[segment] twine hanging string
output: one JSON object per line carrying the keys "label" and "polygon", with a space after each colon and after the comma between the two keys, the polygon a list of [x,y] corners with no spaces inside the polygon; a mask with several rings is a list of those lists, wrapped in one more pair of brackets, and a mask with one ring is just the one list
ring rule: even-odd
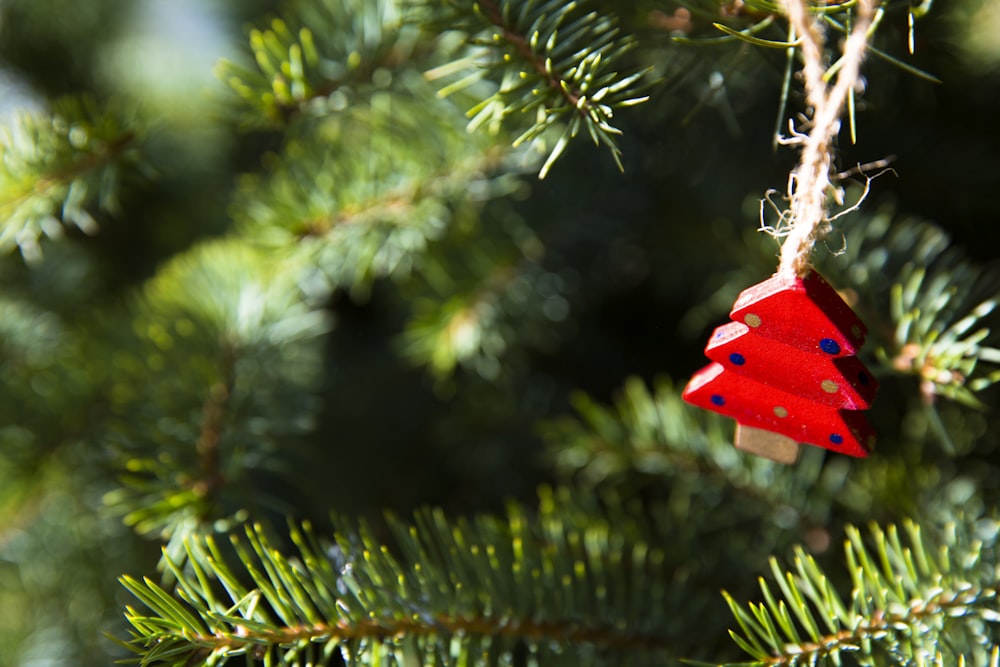
{"label": "twine hanging string", "polygon": [[871,25],[877,0],[856,0],[853,14],[854,24],[843,46],[843,54],[835,82],[831,87],[825,80],[824,51],[825,37],[818,18],[809,12],[809,0],[784,0],[787,16],[799,40],[804,63],[802,72],[807,104],[812,111],[807,135],[790,126],[790,137],[782,139],[782,143],[802,146],[799,163],[790,174],[787,193],[789,202],[787,234],[782,244],[778,274],[787,278],[794,278],[807,272],[812,247],[828,233],[830,227],[826,204],[835,139],[839,131],[841,113],[850,90],[858,84],[860,66],[866,50],[867,32]]}

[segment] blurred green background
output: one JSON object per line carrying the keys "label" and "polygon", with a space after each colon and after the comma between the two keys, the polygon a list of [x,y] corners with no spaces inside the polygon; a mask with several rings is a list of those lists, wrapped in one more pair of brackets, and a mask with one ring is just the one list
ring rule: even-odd
{"label": "blurred green background", "polygon": [[[549,322],[506,353],[501,382],[485,368],[460,368],[444,382],[400,354],[399,336],[412,312],[411,293],[387,281],[376,281],[367,297],[336,290],[325,306],[335,325],[324,343],[319,418],[305,445],[289,446],[282,473],[251,478],[247,509],[256,517],[298,516],[322,520],[329,511],[364,513],[434,504],[459,512],[497,509],[509,497],[532,500],[537,485],[554,477],[537,435],[537,421],[570,412],[569,395],[579,389],[608,402],[628,376],[685,378],[702,364],[706,331],[722,320],[738,289],[767,277],[775,266],[776,243],[756,232],[758,200],[768,188],[783,188],[795,155],[771,145],[784,62],[783,53],[741,46],[676,45],[661,24],[677,7],[659,2],[604,2],[641,41],[637,56],[661,77],[647,104],[620,113],[625,172],[619,173],[603,151],[578,141],[543,182],[526,175],[490,208],[490,218],[526,228],[545,245],[545,261],[530,294]],[[283,140],[279,131],[242,128],[213,69],[220,58],[247,61],[247,29],[279,11],[281,3],[257,0],[3,0],[0,4],[0,116],[9,123],[20,110],[45,110],[60,96],[82,94],[133,111],[155,127],[142,142],[151,177],[124,191],[118,214],[99,217],[100,233],[44,245],[43,258],[29,265],[15,251],[0,259],[0,290],[38,308],[34,316],[0,310],[2,340],[34,338],[39,374],[22,378],[10,357],[0,363],[11,387],[0,413],[0,666],[105,665],[122,653],[103,633],[123,636],[122,607],[130,601],[115,579],[124,572],[153,573],[161,544],[135,535],[103,501],[116,488],[117,460],[100,426],[110,413],[105,388],[117,382],[107,351],[122,332],[135,292],[175,254],[231,229],[233,198],[241,174],[257,172]],[[858,113],[859,142],[841,145],[841,168],[893,156],[894,174],[876,179],[866,210],[889,205],[899,214],[936,221],[977,263],[995,263],[1000,235],[1000,2],[956,0],[938,4],[916,24],[915,56],[906,55],[905,3],[890,2],[880,47],[941,79],[938,85],[873,60]],[[963,417],[967,429],[983,431],[996,417]],[[694,35],[713,35],[708,18],[695,14]],[[88,332],[66,345],[60,327]]]}

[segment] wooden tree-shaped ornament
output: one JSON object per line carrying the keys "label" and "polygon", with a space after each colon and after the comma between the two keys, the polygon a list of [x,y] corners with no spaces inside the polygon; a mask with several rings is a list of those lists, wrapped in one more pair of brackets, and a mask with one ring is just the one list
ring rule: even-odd
{"label": "wooden tree-shaped ornament", "polygon": [[686,402],[732,417],[737,421],[736,447],[789,464],[796,460],[803,442],[853,456],[864,457],[874,448],[875,433],[860,411],[869,408],[878,384],[855,354],[863,343],[867,330],[851,309],[822,277],[810,269],[802,277],[775,276],[742,292],[731,313],[732,322],[716,328],[706,348],[706,355],[714,362],[694,374],[682,394]]}

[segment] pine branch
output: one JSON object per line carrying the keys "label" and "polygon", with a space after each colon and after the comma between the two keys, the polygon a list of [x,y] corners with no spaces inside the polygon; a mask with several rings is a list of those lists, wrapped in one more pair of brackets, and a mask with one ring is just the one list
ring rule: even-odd
{"label": "pine branch", "polygon": [[438,381],[443,384],[460,367],[472,370],[485,379],[495,381],[524,349],[544,349],[558,338],[560,327],[570,316],[569,287],[557,273],[548,271],[543,264],[544,248],[539,239],[525,226],[508,220],[502,229],[498,229],[487,219],[471,238],[467,229],[441,239],[431,249],[433,254],[421,272],[422,282],[416,286],[414,312],[398,342],[403,354],[414,363],[427,365]]}
{"label": "pine branch", "polygon": [[400,344],[403,354],[414,363],[427,365],[439,381],[446,379],[461,365],[471,366],[483,377],[495,379],[499,371],[498,359],[505,353],[510,332],[500,324],[504,319],[503,296],[518,273],[516,267],[500,264],[471,293],[453,294],[441,300],[426,298],[416,302],[414,315],[408,323]]}
{"label": "pine branch", "polygon": [[629,479],[645,476],[659,484],[669,484],[676,492],[690,486],[680,480],[691,480],[691,494],[729,492],[759,507],[758,512],[792,510],[800,519],[814,513],[820,517],[828,511],[832,498],[820,491],[821,458],[807,456],[792,475],[761,457],[745,456],[732,446],[732,422],[707,411],[693,409],[681,399],[679,391],[666,379],[658,380],[652,393],[640,378],[628,378],[613,407],[604,407],[580,392],[575,395],[572,402],[578,416],[549,420],[539,427],[557,471],[566,479],[588,488],[627,487]]}
{"label": "pine branch", "polygon": [[141,163],[137,147],[141,132],[134,119],[98,107],[92,100],[65,99],[55,104],[51,113],[20,117],[0,134],[5,156],[0,166],[0,252],[17,246],[26,259],[37,260],[41,252],[39,242],[42,237],[62,238],[65,225],[71,225],[89,235],[97,232],[97,223],[93,215],[98,211],[114,214],[117,210],[122,176],[150,175],[149,168]]}
{"label": "pine branch", "polygon": [[[938,472],[940,463],[926,453],[924,423],[937,415],[922,408],[910,413],[898,406],[901,421],[905,419],[913,432],[887,431],[877,455],[858,467],[843,457],[828,457],[818,448],[806,448],[797,466],[787,467],[738,451],[733,445],[733,422],[685,404],[671,381],[658,379],[650,389],[638,378],[629,378],[611,405],[604,405],[579,392],[571,398],[576,415],[548,419],[537,426],[546,448],[546,456],[560,482],[582,489],[586,493],[645,503],[644,512],[658,532],[641,534],[647,541],[669,540],[679,554],[687,553],[706,568],[714,561],[703,554],[714,530],[729,534],[733,525],[741,525],[741,534],[753,534],[740,551],[741,559],[762,558],[789,539],[828,542],[833,520],[860,522],[875,516],[956,516],[966,499],[952,501]],[[961,476],[990,478],[994,468],[990,455],[992,443],[985,417],[951,404],[941,415],[940,431],[950,434],[964,453],[980,452],[990,461],[973,459]],[[663,497],[663,504],[649,504],[650,499]],[[732,564],[719,564],[730,572]]]}
{"label": "pine branch", "polygon": [[215,666],[241,654],[252,663],[299,665],[327,662],[338,655],[348,664],[382,664],[386,661],[459,664],[503,661],[519,651],[546,664],[603,664],[604,657],[625,651],[637,665],[663,658],[663,632],[670,616],[662,605],[665,592],[656,552],[640,544],[625,545],[606,524],[596,524],[583,533],[565,527],[556,515],[531,519],[513,506],[506,520],[484,518],[452,522],[436,511],[419,512],[413,524],[389,520],[396,541],[393,550],[376,542],[369,528],[337,522],[336,544],[319,540],[308,525],[290,529],[297,553],[288,556],[277,550],[259,527],[247,528],[245,539],[232,538],[235,556],[226,554],[209,535],[187,541],[187,570],[171,565],[176,582],[173,595],[153,581],[123,577],[122,582],[149,610],[127,609],[133,629],[128,645],[144,664],[184,665],[196,661]]}
{"label": "pine branch", "polygon": [[[932,223],[909,218],[895,219],[891,210],[885,209],[873,216],[851,222],[844,234],[844,242],[850,250],[850,259],[829,258],[826,262],[842,275],[843,282],[858,294],[859,307],[866,310],[866,321],[885,323],[873,328],[876,355],[888,372],[910,375],[919,379],[922,393],[928,402],[943,396],[971,406],[984,407],[977,395],[1000,380],[1000,350],[996,330],[997,294],[1000,289],[1000,273],[990,267],[981,267],[970,261],[961,249],[954,246],[948,234]],[[848,200],[859,197],[857,189],[848,192]]]}
{"label": "pine branch", "polygon": [[[621,36],[614,20],[592,11],[587,13],[580,2],[561,0],[514,2],[507,0],[483,0],[479,2],[449,2],[447,13],[434,9],[431,29],[460,29],[468,36],[469,43],[480,50],[428,73],[431,79],[450,77],[462,70],[474,70],[443,88],[443,96],[469,87],[488,77],[498,88],[469,111],[471,129],[485,127],[495,135],[508,117],[534,113],[535,119],[513,144],[533,144],[549,153],[539,173],[543,179],[574,137],[584,130],[596,145],[606,145],[619,169],[623,169],[616,137],[622,132],[611,123],[615,110],[642,103],[642,78],[649,72],[623,65],[625,56],[636,44],[631,38]],[[547,147],[546,132],[561,127],[552,148]]]}
{"label": "pine branch", "polygon": [[[847,657],[862,665],[927,663],[952,664],[963,657],[977,664],[986,664],[997,641],[997,579],[996,544],[966,537],[959,528],[951,528],[935,543],[928,540],[914,522],[904,522],[902,533],[892,524],[884,530],[873,524],[868,547],[857,529],[848,527],[845,555],[853,589],[848,602],[834,590],[833,584],[815,560],[801,549],[796,550],[795,570],[783,571],[773,558],[771,568],[779,594],[761,579],[764,602],[744,607],[725,595],[741,631],[731,633],[737,644],[754,658],[753,665],[838,664]],[[964,656],[951,646],[969,646],[974,654]]]}
{"label": "pine branch", "polygon": [[405,279],[422,262],[430,243],[444,234],[456,216],[474,212],[484,201],[508,192],[517,184],[517,156],[481,141],[470,141],[453,106],[436,98],[420,78],[397,77],[399,90],[382,91],[376,99],[358,103],[302,137],[291,140],[280,157],[271,159],[268,174],[244,177],[232,209],[242,232],[271,248],[299,246],[301,252],[326,276],[333,287],[343,287],[362,299],[375,279],[386,277]]}
{"label": "pine branch", "polygon": [[249,47],[255,67],[222,60],[216,68],[216,75],[237,95],[246,112],[242,119],[247,126],[283,126],[303,114],[320,117],[346,109],[358,98],[363,99],[382,86],[379,82],[408,63],[416,46],[416,30],[407,21],[404,8],[395,0],[303,0],[290,5],[285,17],[272,19],[268,28],[250,30]]}
{"label": "pine branch", "polygon": [[259,252],[230,239],[203,244],[174,259],[146,286],[132,324],[138,338],[126,342],[116,357],[118,372],[111,393],[116,420],[109,436],[117,451],[123,486],[105,498],[106,504],[125,515],[127,523],[143,534],[157,534],[172,541],[171,551],[175,557],[184,536],[199,526],[240,516],[247,498],[262,502],[260,495],[244,488],[252,471],[272,467],[279,440],[286,446],[308,429],[318,404],[314,392],[320,361],[319,336],[327,330],[327,318],[310,303],[298,284],[302,264]]}

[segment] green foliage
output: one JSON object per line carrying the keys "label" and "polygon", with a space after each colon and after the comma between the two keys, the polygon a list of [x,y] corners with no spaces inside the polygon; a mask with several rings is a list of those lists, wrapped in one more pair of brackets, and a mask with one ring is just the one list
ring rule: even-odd
{"label": "green foliage", "polygon": [[255,67],[222,60],[217,70],[218,77],[227,83],[248,110],[243,121],[249,125],[283,124],[302,113],[322,116],[346,108],[358,97],[364,98],[374,82],[392,76],[391,71],[405,65],[415,47],[414,28],[405,22],[405,11],[397,0],[321,0],[289,3],[286,18],[273,18],[266,29],[251,29],[249,44]]}
{"label": "green foliage", "polygon": [[[829,263],[841,271],[846,282],[858,295],[859,301],[871,309],[869,321],[886,321],[886,327],[872,327],[876,354],[886,371],[912,375],[920,380],[922,392],[930,399],[939,395],[973,406],[984,407],[976,395],[1000,380],[1000,348],[997,344],[996,321],[997,294],[1000,289],[1000,274],[993,268],[978,266],[954,246],[948,234],[936,225],[915,219],[893,217],[892,210],[887,210],[851,223],[843,237],[851,259],[833,259]],[[881,334],[891,329],[891,337]]]}
{"label": "green foliage", "polygon": [[579,392],[572,399],[577,416],[545,421],[539,426],[556,470],[566,479],[586,488],[628,489],[632,485],[657,488],[667,479],[673,503],[691,513],[690,519],[711,523],[710,509],[703,516],[691,507],[711,507],[708,498],[734,493],[751,515],[762,512],[781,512],[784,521],[809,521],[827,514],[836,497],[837,483],[831,478],[824,479],[820,456],[808,450],[794,474],[761,458],[748,458],[732,446],[732,423],[716,414],[693,408],[682,401],[679,390],[667,379],[659,378],[651,392],[640,378],[628,377],[612,408],[603,406]]}
{"label": "green foliage", "polygon": [[374,280],[385,277],[407,278],[421,262],[429,243],[442,235],[455,218],[468,209],[474,211],[484,199],[504,193],[516,185],[516,179],[506,171],[510,157],[468,137],[457,123],[454,107],[435,99],[420,77],[400,75],[391,89],[378,91],[312,129],[304,138],[290,142],[280,158],[272,159],[268,175],[244,177],[232,209],[245,234],[268,247],[279,248],[297,244],[333,286],[345,288],[360,297],[366,294]]}
{"label": "green foliage", "polygon": [[762,578],[760,585],[765,601],[745,608],[726,596],[741,631],[731,633],[738,645],[755,659],[754,665],[842,664],[848,660],[862,665],[951,664],[989,665],[996,664],[1000,616],[996,612],[997,585],[1000,572],[996,548],[998,523],[987,519],[980,528],[981,538],[953,525],[936,540],[929,540],[914,522],[903,523],[902,535],[895,525],[871,527],[871,546],[867,546],[857,528],[848,527],[845,554],[852,590],[849,599],[840,595],[817,561],[800,549],[796,551],[795,569],[784,572],[774,558],[771,567],[778,594]]}
{"label": "green foliage", "polygon": [[100,503],[100,482],[88,460],[93,454],[84,446],[61,449],[57,465],[39,466],[30,471],[8,465],[10,449],[0,459],[0,607],[4,620],[0,627],[1,665],[41,663],[60,664],[72,655],[92,664],[105,664],[114,659],[105,633],[119,625],[120,592],[107,584],[131,564],[143,562],[127,527],[116,521],[108,521]]}
{"label": "green foliage", "polygon": [[26,259],[37,259],[41,252],[39,242],[42,237],[59,238],[64,234],[64,225],[70,225],[87,234],[96,233],[98,224],[94,216],[100,212],[114,214],[118,209],[118,198],[122,177],[133,178],[147,170],[141,164],[137,148],[142,134],[131,115],[124,115],[112,108],[102,108],[92,100],[64,99],[54,105],[51,112],[34,115],[22,115],[0,133],[4,149],[0,170],[0,253],[17,246]]}
{"label": "green foliage", "polygon": [[480,223],[481,227],[461,226],[440,243],[461,250],[437,255],[421,272],[422,281],[414,286],[413,313],[400,340],[401,351],[409,360],[428,367],[439,381],[447,380],[461,366],[492,382],[518,365],[525,349],[543,349],[558,337],[554,329],[569,318],[571,286],[556,272],[545,269],[543,243],[517,216],[497,216]]}
{"label": "green foliage", "polygon": [[58,385],[57,375],[53,372],[52,361],[58,358],[60,349],[68,344],[63,322],[49,312],[21,300],[6,299],[0,303],[0,337],[4,357],[11,361],[3,365],[0,380],[5,388],[8,401],[16,406],[4,419],[5,440],[18,435],[30,437],[30,433],[24,432],[16,426],[16,417],[37,403],[36,395],[51,393]]}
{"label": "green foliage", "polygon": [[85,305],[101,286],[92,259],[72,244],[54,244],[42,256],[26,266],[19,256],[9,256],[0,261],[0,373],[0,449],[5,465],[30,475],[44,458],[77,438],[91,434],[94,423],[104,415],[101,386],[109,377],[103,344],[93,339],[97,332],[106,333],[106,324]]}
{"label": "green foliage", "polygon": [[[0,85],[28,91],[47,112],[10,120],[0,152],[0,384],[0,666],[106,665],[124,655],[148,665],[634,665],[740,659],[724,628],[733,621],[717,591],[752,600],[755,577],[801,542],[789,573],[775,565],[761,605],[733,605],[741,641],[760,664],[996,664],[998,461],[996,302],[995,246],[995,77],[958,68],[953,16],[985,14],[963,0],[913,33],[929,4],[884,3],[856,108],[865,141],[840,143],[844,165],[899,152],[900,179],[872,183],[871,200],[897,188],[898,207],[843,217],[846,248],[821,268],[868,323],[867,362],[882,384],[871,415],[880,443],[870,458],[856,461],[809,447],[794,468],[750,457],[730,445],[732,422],[683,404],[679,388],[702,359],[706,329],[722,321],[737,293],[775,269],[774,247],[752,231],[760,191],[786,178],[786,166],[766,151],[776,97],[794,101],[795,50],[775,2],[536,0],[449,1],[221,0],[205,3],[40,0],[6,2],[0,30]],[[207,53],[241,39],[245,48],[216,69],[233,105],[212,110],[184,85],[200,73],[158,81],[175,63],[156,55],[190,49],[195,34]],[[816,4],[829,36],[830,77],[854,4]],[[873,520],[878,524],[867,543],[849,529],[846,571],[833,565],[832,535]],[[624,175],[575,136],[583,135],[635,165]],[[329,537],[308,527],[333,510],[388,520],[336,519]],[[718,37],[731,50],[676,44],[670,36]],[[934,93],[918,76],[917,64],[949,82]],[[920,58],[893,63],[909,38]],[[142,114],[127,107],[143,80]],[[949,225],[946,230],[913,218],[915,211]],[[79,90],[77,102],[48,98]]]}
{"label": "green foliage", "polygon": [[[578,133],[588,135],[595,144],[607,146],[620,170],[622,166],[616,137],[622,132],[611,123],[616,110],[644,102],[642,77],[648,72],[626,61],[626,54],[636,46],[633,40],[621,35],[613,17],[587,9],[586,3],[532,0],[518,3],[507,0],[486,0],[472,3],[448,2],[444,12],[435,5],[427,10],[433,17],[432,30],[461,30],[472,51],[427,74],[433,79],[448,77],[453,79],[441,92],[446,95],[489,79],[494,91],[469,110],[470,129],[484,128],[496,135],[509,117],[527,117],[527,128],[514,140],[514,144],[531,143],[549,154],[539,171],[542,179]],[[554,142],[549,149],[549,129],[556,129]]]}
{"label": "green foliage", "polygon": [[652,475],[670,474],[685,456],[692,461],[703,458],[714,459],[720,469],[742,474],[748,471],[729,443],[728,425],[718,415],[693,409],[681,400],[679,393],[667,379],[659,379],[652,394],[641,379],[633,377],[627,380],[613,408],[603,407],[585,394],[577,393],[572,400],[579,417],[554,420],[541,426],[542,435],[550,443],[557,468],[564,475],[579,476],[582,483],[590,485],[611,481],[631,471]]}
{"label": "green foliage", "polygon": [[134,632],[130,645],[144,664],[187,665],[194,660],[207,665],[220,665],[236,655],[267,664],[304,665],[330,662],[337,654],[345,664],[505,664],[517,659],[556,665],[603,664],[610,654],[626,652],[630,664],[656,664],[663,648],[660,637],[667,631],[671,612],[664,605],[663,555],[641,543],[626,543],[609,524],[592,522],[585,532],[566,527],[559,516],[545,515],[533,519],[512,505],[505,520],[489,517],[451,522],[439,511],[418,512],[412,525],[390,518],[389,525],[395,538],[392,549],[378,542],[369,526],[338,522],[335,543],[318,539],[308,525],[290,529],[298,552],[289,556],[276,549],[260,527],[248,528],[244,539],[233,537],[234,559],[209,536],[187,542],[189,571],[170,566],[178,581],[173,594],[148,579],[123,578],[123,583],[151,611],[127,610]]}
{"label": "green foliage", "polygon": [[640,479],[647,488],[669,480],[670,493],[685,506],[698,505],[706,497],[732,493],[744,496],[742,502],[755,506],[753,512],[785,512],[784,520],[810,521],[827,515],[844,490],[836,468],[822,465],[822,455],[808,447],[796,469],[775,465],[766,459],[745,456],[732,446],[732,421],[693,407],[681,400],[680,391],[666,378],[656,380],[652,393],[640,378],[628,378],[612,406],[603,406],[581,392],[573,396],[573,406],[578,416],[566,416],[541,423],[539,427],[559,475],[585,488],[610,488],[622,493]]}
{"label": "green foliage", "polygon": [[131,326],[135,337],[111,358],[117,375],[111,394],[111,408],[117,418],[108,437],[114,442],[123,471],[122,487],[104,500],[139,532],[173,540],[171,553],[179,552],[184,536],[200,527],[242,516],[246,499],[253,497],[256,507],[267,507],[267,497],[247,492],[261,483],[252,473],[278,465],[275,454],[311,428],[319,405],[315,393],[321,359],[320,337],[328,328],[328,316],[309,302],[297,280],[305,274],[289,259],[283,261],[231,240],[205,243],[170,261],[145,288]]}

